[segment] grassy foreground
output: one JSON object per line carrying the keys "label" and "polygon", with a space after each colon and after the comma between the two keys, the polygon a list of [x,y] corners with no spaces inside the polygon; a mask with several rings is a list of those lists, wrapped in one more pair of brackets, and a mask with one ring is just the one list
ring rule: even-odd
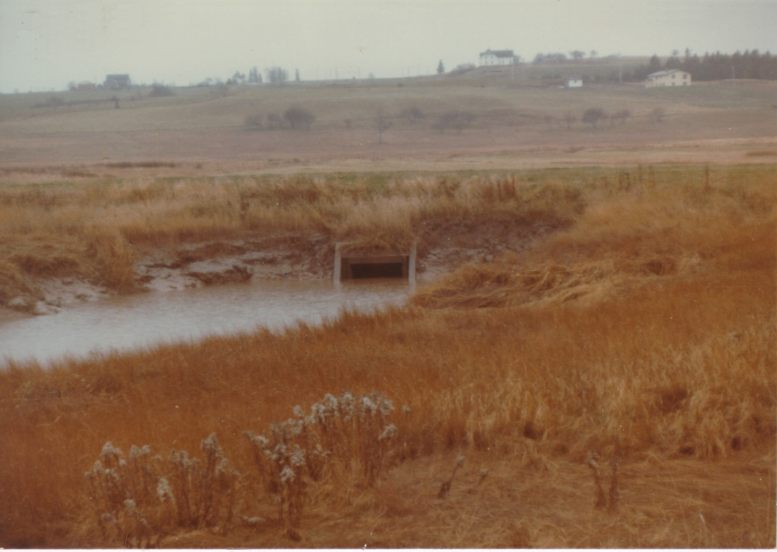
{"label": "grassy foreground", "polygon": [[[371,316],[348,314],[320,328],[300,327],[278,336],[264,332],[61,364],[45,371],[35,366],[13,366],[0,375],[0,489],[0,543],[7,546],[140,544],[147,527],[161,546],[290,546],[349,546],[775,546],[776,324],[777,215],[774,167],[732,167],[713,170],[708,179],[700,169],[664,168],[655,179],[591,172],[544,175],[549,184],[496,181],[429,183],[431,189],[451,189],[460,210],[490,203],[494,212],[513,217],[527,192],[562,210],[569,224],[519,258],[508,255],[487,264],[467,265],[439,283],[420,291],[409,307]],[[385,446],[368,421],[304,429],[317,444],[331,443],[330,460],[319,470],[299,471],[291,482],[261,463],[244,431],[266,432],[271,423],[289,419],[296,404],[305,410],[329,392],[340,397],[348,390],[358,397],[377,390],[396,406],[380,420],[397,428]],[[91,491],[84,474],[97,458],[128,478],[114,499],[120,503],[132,493],[140,517],[119,503],[116,528],[101,517],[111,490]],[[168,477],[175,492],[188,488],[198,513],[181,517],[182,494],[176,494],[169,518],[158,502],[141,500],[142,473]],[[187,472],[189,488],[178,481],[172,448],[201,458],[200,467]],[[103,446],[108,440],[128,454],[132,445],[147,445],[163,458],[141,462],[143,451],[124,455],[125,466]],[[304,213],[305,189],[329,190],[325,184],[307,183],[288,197]],[[420,201],[396,183],[387,188],[400,206]],[[379,227],[385,219],[364,219],[363,228]],[[414,225],[400,225],[405,236]]]}

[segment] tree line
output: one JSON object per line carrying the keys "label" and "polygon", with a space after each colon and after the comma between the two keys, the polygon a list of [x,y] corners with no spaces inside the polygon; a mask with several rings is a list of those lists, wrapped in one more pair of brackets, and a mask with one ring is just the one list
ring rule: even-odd
{"label": "tree line", "polygon": [[761,53],[756,49],[742,52],[738,51],[733,54],[713,53],[706,53],[701,56],[692,53],[687,48],[683,56],[676,50],[662,63],[658,55],[653,55],[647,64],[635,69],[630,80],[643,80],[651,73],[663,70],[677,69],[689,72],[696,81],[720,80],[733,78],[742,79],[777,79],[777,55],[773,55],[769,52]]}

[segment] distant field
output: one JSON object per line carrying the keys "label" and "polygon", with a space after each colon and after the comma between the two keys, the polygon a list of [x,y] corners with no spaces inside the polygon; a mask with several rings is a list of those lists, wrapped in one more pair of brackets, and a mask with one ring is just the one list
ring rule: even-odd
{"label": "distant field", "polygon": [[[256,170],[334,168],[411,166],[417,168],[464,168],[459,158],[464,157],[481,168],[514,168],[536,164],[611,164],[640,162],[640,155],[653,162],[690,160],[741,161],[750,150],[765,150],[776,142],[777,82],[701,83],[686,89],[645,89],[637,84],[592,84],[576,91],[507,77],[440,78],[289,84],[282,86],[247,86],[174,89],[174,97],[151,98],[143,88],[118,92],[120,110],[109,99],[114,92],[96,91],[0,96],[0,164],[5,166],[78,164],[158,160]],[[256,130],[246,126],[247,117],[281,115],[291,106],[303,107],[316,117],[310,130]],[[593,106],[610,113],[628,110],[627,119],[599,122],[596,128],[581,121],[584,111]],[[441,118],[452,112],[465,113],[469,119],[462,127],[439,128]],[[379,114],[389,126],[379,138],[376,124]],[[664,113],[661,122],[650,121],[656,109]]]}

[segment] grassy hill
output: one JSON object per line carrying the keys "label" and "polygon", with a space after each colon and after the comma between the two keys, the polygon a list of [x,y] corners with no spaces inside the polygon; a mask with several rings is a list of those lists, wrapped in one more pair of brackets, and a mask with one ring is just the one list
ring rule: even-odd
{"label": "grassy hill", "polygon": [[[293,167],[348,167],[357,161],[362,169],[377,167],[392,170],[399,166],[446,168],[452,157],[469,157],[474,168],[516,168],[516,164],[557,162],[567,164],[636,163],[641,156],[652,161],[699,160],[698,149],[702,143],[719,160],[745,161],[748,152],[770,150],[775,135],[773,122],[777,83],[763,82],[698,84],[686,89],[646,89],[636,84],[588,84],[581,89],[565,90],[554,82],[513,80],[504,73],[485,75],[486,69],[476,69],[471,76],[288,84],[281,85],[175,88],[173,97],[151,97],[146,87],[118,92],[119,110],[114,107],[113,92],[96,91],[0,96],[0,162],[4,165],[72,165],[105,162],[169,161],[194,164],[211,163],[251,164],[253,171],[278,162]],[[292,106],[308,111],[314,119],[309,130],[292,130],[284,123],[283,114]],[[625,119],[603,119],[595,126],[581,122],[586,109],[599,107],[605,114],[628,113]],[[663,114],[659,122],[651,117],[656,111]],[[378,133],[378,120],[385,131]]]}

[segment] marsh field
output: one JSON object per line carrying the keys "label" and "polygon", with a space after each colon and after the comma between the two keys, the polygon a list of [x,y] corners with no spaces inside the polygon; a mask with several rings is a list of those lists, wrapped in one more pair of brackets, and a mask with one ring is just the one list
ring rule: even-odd
{"label": "marsh field", "polygon": [[[276,331],[260,330],[42,364],[6,360],[0,374],[0,544],[7,547],[774,547],[777,380],[777,271],[777,86],[772,82],[709,82],[682,89],[644,89],[635,85],[596,85],[573,91],[497,71],[458,77],[174,89],[171,96],[153,97],[143,87],[116,93],[119,107],[101,91],[0,96],[0,331],[18,321],[117,296],[262,280],[331,280],[335,243],[346,242],[363,254],[417,246],[419,286],[404,304],[368,314],[344,310],[336,319]],[[312,124],[295,129],[276,122],[293,106],[313,114]],[[593,125],[580,120],[594,106],[611,115]]]}

